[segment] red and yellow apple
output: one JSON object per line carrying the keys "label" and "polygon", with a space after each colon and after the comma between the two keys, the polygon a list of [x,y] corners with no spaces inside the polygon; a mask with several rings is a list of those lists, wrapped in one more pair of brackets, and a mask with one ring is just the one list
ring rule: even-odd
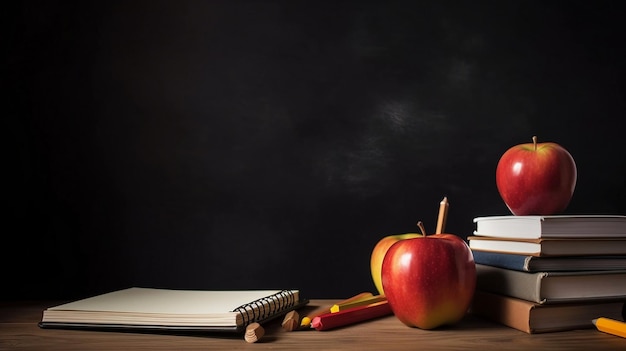
{"label": "red and yellow apple", "polygon": [[389,304],[395,316],[407,326],[425,329],[432,329],[445,325],[455,324],[465,316],[472,300],[476,283],[476,269],[472,253],[465,241],[456,235],[443,233],[443,234],[426,235],[397,241],[388,249],[383,261],[381,274],[383,288]]}
{"label": "red and yellow apple", "polygon": [[370,261],[370,269],[373,281],[379,294],[384,295],[384,290],[382,284],[382,276],[381,278],[382,264],[383,260],[389,248],[398,241],[422,236],[422,234],[414,233],[406,233],[402,234],[388,235],[379,240],[372,251]]}
{"label": "red and yellow apple", "polygon": [[551,215],[563,212],[570,202],[575,188],[577,177],[577,171],[575,161],[569,152],[558,144],[551,142],[537,143],[537,137],[533,136],[532,143],[519,144],[510,148],[501,156],[496,169],[496,182],[497,188],[505,204],[514,215]]}

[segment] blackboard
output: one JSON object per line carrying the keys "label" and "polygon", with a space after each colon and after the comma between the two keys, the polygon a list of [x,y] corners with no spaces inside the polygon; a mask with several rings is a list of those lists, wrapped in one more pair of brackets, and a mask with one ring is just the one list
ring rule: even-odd
{"label": "blackboard", "polygon": [[36,1],[11,5],[5,71],[9,101],[5,108],[12,145],[7,220],[2,264],[8,269],[2,294],[4,298],[73,298],[130,286],[213,289],[298,288],[311,297],[345,297],[374,289],[369,273],[369,255],[376,242],[385,235],[415,231],[418,219],[434,231],[439,201],[446,195],[451,203],[446,231],[465,237],[473,230],[472,217],[508,213],[495,188],[495,167],[502,152],[537,135],[540,141],[555,141],[569,150],[578,164],[578,184],[567,213],[626,214],[624,121],[626,96],[623,6],[619,1],[458,1],[338,1],[155,1],[57,2]]}

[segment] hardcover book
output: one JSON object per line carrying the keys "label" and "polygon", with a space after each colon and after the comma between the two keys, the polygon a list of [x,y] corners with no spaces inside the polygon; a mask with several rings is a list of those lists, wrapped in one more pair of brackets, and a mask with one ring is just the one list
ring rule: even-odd
{"label": "hardcover book", "polygon": [[549,257],[540,257],[528,255],[473,250],[473,255],[475,263],[528,272],[555,271],[581,271],[604,270],[626,270],[626,256],[571,256]]}
{"label": "hardcover book", "polygon": [[519,216],[509,215],[507,216],[490,216],[474,218],[475,228],[474,235],[507,238],[537,239],[542,238],[599,238],[603,237],[616,238],[626,238],[626,216],[620,215],[564,215],[542,216]]}
{"label": "hardcover book", "polygon": [[503,238],[476,236],[467,237],[471,250],[520,254],[534,256],[586,256],[609,255],[626,255],[626,238],[621,239],[617,238],[601,238],[593,239],[589,238],[557,239],[525,239]]}
{"label": "hardcover book", "polygon": [[606,317],[618,320],[622,319],[621,313],[624,306],[624,301],[611,301],[553,304],[539,304],[525,300],[477,290],[470,308],[470,313],[481,316],[494,321],[530,334],[593,328],[592,320],[599,317]]}
{"label": "hardcover book", "polygon": [[242,332],[249,323],[264,321],[279,316],[308,302],[300,298],[298,290],[247,290],[225,291],[177,290],[132,287],[44,309],[40,327],[49,328],[128,329],[167,331],[223,331]]}
{"label": "hardcover book", "polygon": [[531,273],[480,264],[476,264],[476,272],[477,276],[476,289],[488,292],[519,298],[541,304],[549,304],[556,303],[609,300],[626,300],[626,271],[621,270],[611,271],[578,271],[556,272],[541,272]]}

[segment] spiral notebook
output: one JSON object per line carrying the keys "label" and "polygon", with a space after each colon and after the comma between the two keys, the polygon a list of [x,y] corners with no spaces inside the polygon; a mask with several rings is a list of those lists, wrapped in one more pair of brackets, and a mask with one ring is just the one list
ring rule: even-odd
{"label": "spiral notebook", "polygon": [[101,329],[116,330],[173,331],[183,332],[188,331],[242,332],[249,323],[266,321],[306,304],[308,300],[302,299],[299,295],[299,290],[246,290],[224,291],[189,290],[178,290],[132,287],[44,309],[39,327],[46,328]]}

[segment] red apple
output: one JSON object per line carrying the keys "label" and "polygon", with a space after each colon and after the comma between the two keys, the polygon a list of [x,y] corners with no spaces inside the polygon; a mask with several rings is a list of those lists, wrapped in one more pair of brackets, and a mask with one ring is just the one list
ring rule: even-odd
{"label": "red apple", "polygon": [[514,146],[509,149],[501,156],[496,169],[496,182],[497,188],[505,204],[514,215],[550,215],[557,214],[565,210],[571,199],[575,188],[577,177],[577,171],[575,161],[569,152],[561,146],[553,142],[537,143],[537,136],[532,136],[533,143],[527,143]]}
{"label": "red apple", "polygon": [[472,253],[465,241],[454,234],[436,234],[397,241],[387,251],[382,264],[382,284],[389,304],[395,316],[407,326],[431,329],[444,325],[451,325],[461,320],[467,312],[475,290],[476,278],[476,270]]}
{"label": "red apple", "polygon": [[376,288],[380,294],[384,295],[384,290],[382,284],[382,280],[381,273],[383,260],[389,248],[398,241],[422,236],[421,234],[415,233],[407,233],[403,234],[388,235],[379,240],[375,246],[371,254],[370,267],[371,274]]}

